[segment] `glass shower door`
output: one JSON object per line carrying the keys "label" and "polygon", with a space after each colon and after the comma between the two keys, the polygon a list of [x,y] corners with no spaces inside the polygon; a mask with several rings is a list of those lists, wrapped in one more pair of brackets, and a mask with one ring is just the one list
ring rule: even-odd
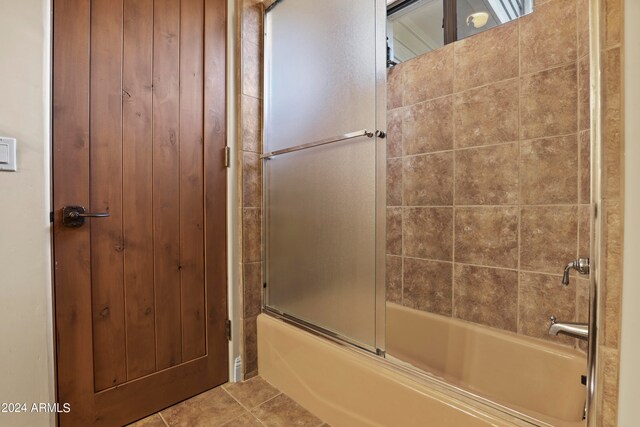
{"label": "glass shower door", "polygon": [[300,321],[371,350],[376,350],[376,277],[376,238],[380,236],[376,222],[376,183],[379,140],[375,131],[380,124],[377,119],[376,61],[380,60],[376,50],[376,32],[377,0],[328,0],[320,2],[312,0],[276,2],[265,14],[264,183],[266,308]]}

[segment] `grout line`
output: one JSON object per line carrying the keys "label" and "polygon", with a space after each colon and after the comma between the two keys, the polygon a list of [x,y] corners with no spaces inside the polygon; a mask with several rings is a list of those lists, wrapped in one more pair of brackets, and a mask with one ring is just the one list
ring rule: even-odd
{"label": "grout line", "polygon": [[170,427],[170,425],[169,424],[161,413],[162,412],[159,412],[157,413],[163,422],[166,426],[166,427]]}
{"label": "grout line", "polygon": [[[247,413],[257,420],[261,425],[266,425],[254,414],[253,413],[251,409],[258,408],[257,407],[262,405],[263,404],[257,405],[253,408],[250,409],[241,402],[227,390],[223,387],[221,387],[231,398],[239,404],[244,411],[244,413],[226,422],[225,425],[247,414]],[[283,393],[280,392],[279,393],[276,397]],[[262,403],[266,403],[266,401],[265,402]]]}
{"label": "grout line", "polygon": [[522,59],[521,50],[521,29],[522,23],[518,19],[517,30],[518,47],[517,45],[518,63],[517,105],[517,124],[518,146],[518,197],[517,218],[518,222],[517,239],[517,244],[518,254],[517,258],[516,299],[516,334],[520,334],[520,310],[521,288],[521,261],[522,239],[522,180],[521,173],[522,155],[521,151],[522,147],[521,133],[522,127],[521,121],[522,105],[522,92],[521,88],[522,84],[522,67],[521,63]]}
{"label": "grout line", "polygon": [[[458,205],[455,207],[468,209],[475,208],[497,209],[518,208],[520,207],[525,208],[549,208],[554,207],[558,208],[567,207],[576,207],[582,205],[575,203],[560,203],[556,204],[506,204],[494,205],[490,204],[482,205]],[[410,206],[388,206],[388,208],[424,209],[433,209],[452,208],[452,205],[412,205]]]}

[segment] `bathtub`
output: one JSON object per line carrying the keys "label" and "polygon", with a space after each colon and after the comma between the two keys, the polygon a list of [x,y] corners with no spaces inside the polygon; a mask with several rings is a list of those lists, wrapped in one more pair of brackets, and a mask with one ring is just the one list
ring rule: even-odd
{"label": "bathtub", "polygon": [[586,396],[586,386],[582,384],[582,375],[586,375],[587,365],[586,356],[579,351],[539,340],[405,307],[388,302],[386,314],[387,325],[386,336],[387,355],[441,378],[451,384],[555,426],[585,425],[582,421]]}

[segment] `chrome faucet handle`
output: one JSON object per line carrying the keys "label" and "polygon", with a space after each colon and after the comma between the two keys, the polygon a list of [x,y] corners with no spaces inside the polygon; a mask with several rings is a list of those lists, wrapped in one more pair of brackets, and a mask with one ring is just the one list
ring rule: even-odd
{"label": "chrome faucet handle", "polygon": [[570,262],[565,266],[562,281],[562,285],[569,286],[569,281],[570,271],[575,270],[579,273],[583,275],[589,274],[590,270],[590,262],[589,258],[580,258]]}

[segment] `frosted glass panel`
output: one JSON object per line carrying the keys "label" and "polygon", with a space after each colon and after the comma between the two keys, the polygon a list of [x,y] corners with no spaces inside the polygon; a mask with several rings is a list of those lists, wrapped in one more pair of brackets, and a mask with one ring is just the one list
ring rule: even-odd
{"label": "frosted glass panel", "polygon": [[347,142],[324,146],[277,157],[266,162],[269,186],[268,205],[268,278],[269,306],[361,343],[374,346],[375,295],[374,291],[375,275],[375,185],[374,141],[363,137]]}
{"label": "frosted glass panel", "polygon": [[283,0],[267,13],[265,25],[266,37],[266,79],[265,141],[271,151],[364,129],[372,130],[375,124],[375,0]]}
{"label": "frosted glass panel", "polygon": [[[360,137],[279,155],[264,161],[267,306],[278,311],[334,333],[366,348],[375,349],[376,289],[376,138]],[[283,0],[267,13],[265,20],[265,106],[264,151],[272,152],[363,130],[376,131],[376,0]]]}

